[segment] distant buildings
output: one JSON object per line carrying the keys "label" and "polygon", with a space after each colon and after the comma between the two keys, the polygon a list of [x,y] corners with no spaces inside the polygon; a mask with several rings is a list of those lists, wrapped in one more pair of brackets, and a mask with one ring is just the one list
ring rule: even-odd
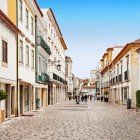
{"label": "distant buildings", "polygon": [[66,67],[65,66],[66,71],[65,69],[66,73],[66,78],[68,83],[67,84],[68,86],[67,91],[68,95],[66,95],[70,98],[73,98],[73,93],[74,87],[73,82],[74,78],[72,72],[72,63],[73,63],[71,58],[67,56],[65,58],[66,65],[65,63]]}
{"label": "distant buildings", "polygon": [[81,93],[83,94],[94,95],[96,92],[96,85],[95,80],[91,79],[81,79]]}
{"label": "distant buildings", "polygon": [[96,79],[96,74],[97,70],[90,70],[90,79]]}

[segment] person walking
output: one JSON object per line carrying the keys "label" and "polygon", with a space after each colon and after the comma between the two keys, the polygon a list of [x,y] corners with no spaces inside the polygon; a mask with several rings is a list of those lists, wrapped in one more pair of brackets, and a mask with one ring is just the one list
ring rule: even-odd
{"label": "person walking", "polygon": [[85,102],[87,102],[87,95],[85,95]]}

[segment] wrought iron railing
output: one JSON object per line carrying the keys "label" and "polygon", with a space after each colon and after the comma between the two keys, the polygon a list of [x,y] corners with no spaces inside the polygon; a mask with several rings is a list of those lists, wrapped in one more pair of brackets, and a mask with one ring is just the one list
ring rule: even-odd
{"label": "wrought iron railing", "polygon": [[42,46],[45,51],[50,55],[51,55],[51,51],[50,48],[43,38],[40,36],[38,36],[37,39],[37,45]]}

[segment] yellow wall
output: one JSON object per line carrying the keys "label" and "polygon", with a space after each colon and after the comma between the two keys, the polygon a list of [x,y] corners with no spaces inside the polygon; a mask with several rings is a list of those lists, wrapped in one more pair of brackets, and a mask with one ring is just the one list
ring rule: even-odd
{"label": "yellow wall", "polygon": [[16,1],[18,0],[8,0],[8,17],[11,19],[9,20],[13,20],[12,21],[16,26],[17,24],[17,5]]}

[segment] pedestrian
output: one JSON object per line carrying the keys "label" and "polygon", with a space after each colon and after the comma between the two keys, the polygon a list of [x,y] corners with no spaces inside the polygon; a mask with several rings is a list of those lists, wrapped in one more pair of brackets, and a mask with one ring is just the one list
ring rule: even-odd
{"label": "pedestrian", "polygon": [[101,96],[101,101],[103,101],[103,96]]}
{"label": "pedestrian", "polygon": [[90,95],[90,101],[92,101],[92,95]]}
{"label": "pedestrian", "polygon": [[85,96],[85,102],[86,102],[88,97],[87,96],[86,94]]}
{"label": "pedestrian", "polygon": [[81,97],[81,101],[83,102],[83,94]]}

